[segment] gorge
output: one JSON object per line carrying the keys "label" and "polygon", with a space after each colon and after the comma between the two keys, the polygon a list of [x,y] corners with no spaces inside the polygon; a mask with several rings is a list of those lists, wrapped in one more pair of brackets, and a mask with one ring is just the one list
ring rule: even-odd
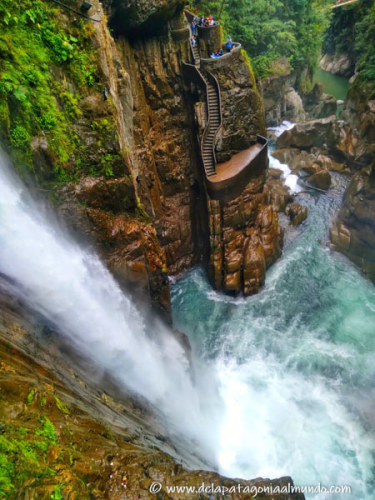
{"label": "gorge", "polygon": [[[75,0],[0,1],[0,325],[0,499],[111,499],[263,498],[267,500],[340,499],[373,500],[375,488],[374,383],[375,248],[374,190],[375,114],[371,51],[367,47],[373,31],[374,1],[366,0],[332,11],[330,2],[228,2],[167,0],[94,0],[85,6]],[[324,36],[321,68],[345,68],[343,94],[332,96],[321,83],[316,65]],[[221,22],[199,29],[195,46],[192,41],[191,22],[196,13],[211,14]],[[233,50],[215,59],[209,56],[222,46],[228,34],[233,34]],[[314,487],[310,492],[290,492],[292,483]],[[316,486],[337,487],[333,497]],[[218,490],[197,491],[202,483]]]}

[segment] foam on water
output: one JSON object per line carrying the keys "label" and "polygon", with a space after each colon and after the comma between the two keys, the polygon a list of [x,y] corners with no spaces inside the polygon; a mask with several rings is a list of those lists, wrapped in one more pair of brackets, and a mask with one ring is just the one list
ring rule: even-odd
{"label": "foam on water", "polygon": [[[303,191],[303,188],[297,184],[298,179],[298,175],[292,174],[291,170],[287,164],[283,164],[277,159],[270,155],[269,158],[269,167],[277,169],[283,171],[282,179],[284,180],[284,184],[289,187],[293,194]],[[289,121],[285,121],[278,127],[271,127],[267,130],[273,131],[276,138],[280,136],[283,131],[289,130],[295,126],[295,124]],[[272,153],[272,146],[270,150]]]}
{"label": "foam on water", "polygon": [[192,271],[173,287],[172,296],[174,319],[177,328],[188,333],[195,348],[220,374],[220,392],[226,407],[220,438],[220,469],[223,474],[239,477],[276,477],[287,474],[292,476],[297,485],[350,485],[353,493],[306,495],[315,500],[373,500],[375,488],[374,472],[375,460],[374,416],[375,372],[375,289],[345,257],[330,252],[326,246],[329,226],[341,203],[346,181],[334,174],[336,187],[326,195],[317,194],[305,195],[298,200],[309,207],[309,218],[299,229],[299,235],[285,247],[282,259],[268,270],[266,287],[255,297],[235,299],[212,291],[204,273],[199,270]]}

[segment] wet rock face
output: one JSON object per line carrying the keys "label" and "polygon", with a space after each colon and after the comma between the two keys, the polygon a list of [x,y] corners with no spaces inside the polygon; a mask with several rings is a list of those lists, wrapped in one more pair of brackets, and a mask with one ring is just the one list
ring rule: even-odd
{"label": "wet rock face", "polygon": [[323,118],[331,116],[336,114],[337,108],[337,101],[333,96],[323,93],[323,87],[321,83],[316,83],[310,93],[302,94],[304,108],[308,116],[316,118]]}
{"label": "wet rock face", "polygon": [[293,91],[293,86],[295,83],[295,78],[292,76],[290,66],[286,59],[282,58],[274,63],[273,74],[260,80],[258,83],[260,93],[264,104],[265,114],[265,121],[267,127],[279,125],[285,118],[286,108],[286,96],[289,91]]}
{"label": "wet rock face", "polygon": [[123,63],[130,76],[134,107],[133,114],[133,133],[132,164],[138,195],[147,214],[154,221],[160,243],[166,255],[169,274],[177,274],[188,268],[204,254],[208,244],[206,206],[206,198],[204,190],[203,172],[195,130],[193,107],[196,98],[187,93],[181,67],[183,62],[189,60],[190,54],[189,44],[185,42],[178,43],[166,38],[154,38],[149,40],[137,41],[132,47],[122,40],[119,46]]}
{"label": "wet rock face", "polygon": [[354,73],[355,66],[355,62],[350,58],[348,54],[342,54],[338,56],[328,54],[324,54],[320,60],[319,64],[322,69],[335,75],[347,77],[351,77]]}
{"label": "wet rock face", "polygon": [[365,274],[375,283],[375,179],[373,174],[375,167],[374,162],[371,169],[369,168],[363,170],[354,175],[349,184],[344,196],[343,204],[338,217],[331,229],[331,240],[335,248],[347,256],[360,267]]}
{"label": "wet rock face", "polygon": [[[72,349],[58,332],[49,333],[39,318],[23,307],[16,298],[2,294],[0,300],[0,414],[2,445],[0,452],[2,460],[2,478],[7,486],[12,485],[6,493],[10,500],[18,498],[45,500],[58,497],[76,500],[122,500],[126,497],[155,500],[155,493],[150,492],[150,486],[155,481],[161,484],[160,494],[173,500],[188,500],[193,494],[167,491],[170,486],[187,486],[199,488],[202,484],[227,487],[225,497],[231,500],[247,500],[250,493],[236,493],[237,485],[262,487],[270,486],[288,489],[293,483],[291,478],[242,480],[224,478],[216,473],[200,470],[189,470],[180,463],[181,458],[175,444],[170,441],[163,422],[153,415],[146,403],[127,393],[125,388],[120,388],[110,376],[99,369]],[[258,495],[265,500],[304,500],[304,494],[286,494]],[[191,468],[202,469],[207,465],[194,456]],[[190,458],[181,436],[184,462]],[[223,494],[213,493],[212,500],[220,500]]]}
{"label": "wet rock face", "polygon": [[181,10],[185,2],[181,0],[105,0],[105,5],[110,14],[109,23],[117,35],[138,35],[149,36],[161,29],[165,28],[167,22],[175,13],[179,9]]}
{"label": "wet rock face", "polygon": [[234,58],[232,64],[218,69],[212,69],[212,72],[218,80],[221,91],[222,127],[218,143],[216,147],[218,164],[228,161],[235,154],[249,147],[256,142],[256,135],[265,135],[265,127],[263,105],[254,80],[244,57],[242,55],[238,58]]}
{"label": "wet rock face", "polygon": [[281,256],[282,232],[278,224],[278,217],[271,205],[264,203],[264,195],[263,191],[265,178],[264,174],[251,180],[239,197],[223,206],[217,201],[209,200],[209,215],[211,252],[210,256],[209,271],[210,278],[216,288],[234,294],[242,292],[247,296],[256,293],[265,281],[265,270]]}
{"label": "wet rock face", "polygon": [[95,178],[85,177],[78,185],[70,184],[62,190],[58,213],[77,234],[80,239],[84,238],[89,242],[95,242],[95,247],[121,285],[126,289],[130,289],[135,299],[151,300],[154,306],[165,320],[170,321],[169,283],[166,277],[167,266],[165,253],[161,247],[155,229],[146,216],[136,212],[133,185],[129,186],[129,178],[108,181],[103,178]]}

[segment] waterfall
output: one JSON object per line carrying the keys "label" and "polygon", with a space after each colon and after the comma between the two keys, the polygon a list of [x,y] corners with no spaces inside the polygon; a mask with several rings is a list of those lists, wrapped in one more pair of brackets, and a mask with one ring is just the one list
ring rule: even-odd
{"label": "waterfall", "polygon": [[96,362],[99,368],[106,370],[121,384],[145,398],[172,423],[172,429],[195,441],[203,456],[212,460],[215,454],[215,423],[208,409],[216,406],[212,373],[209,379],[197,369],[193,384],[188,361],[183,349],[167,328],[154,319],[152,335],[148,335],[142,317],[132,302],[122,291],[113,277],[94,253],[82,247],[70,237],[50,218],[41,214],[23,186],[10,172],[3,155],[0,159],[0,272],[14,281],[30,307],[49,321],[84,354]]}

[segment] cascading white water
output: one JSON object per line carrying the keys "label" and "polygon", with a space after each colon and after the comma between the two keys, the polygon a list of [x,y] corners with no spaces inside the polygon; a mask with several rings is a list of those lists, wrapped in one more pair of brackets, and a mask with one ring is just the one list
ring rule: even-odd
{"label": "cascading white water", "polygon": [[146,333],[145,326],[139,313],[131,301],[122,292],[110,273],[93,253],[82,248],[61,230],[40,214],[20,183],[10,174],[5,159],[0,157],[0,272],[16,282],[30,306],[50,321],[80,349],[101,367],[109,371],[119,382],[145,398],[172,422],[176,430],[197,443],[203,456],[213,461],[215,454],[217,431],[211,410],[218,404],[212,384],[214,378],[212,374],[207,379],[203,372],[196,373],[194,385],[185,353],[174,337],[156,319],[154,323],[155,333],[152,340]]}
{"label": "cascading white water", "polygon": [[353,493],[305,495],[310,500],[375,500],[374,378],[375,340],[375,287],[344,257],[329,250],[325,244],[333,217],[341,204],[346,181],[333,173],[335,187],[326,194],[302,194],[297,200],[309,207],[308,220],[299,228],[291,231],[299,236],[288,240],[281,259],[267,272],[266,286],[256,296],[245,298],[233,298],[213,291],[204,273],[194,269],[171,289],[175,327],[188,334],[194,347],[219,372],[220,390],[225,407],[220,439],[220,473],[234,477],[276,477],[290,474],[296,484],[307,486],[350,486]]}

